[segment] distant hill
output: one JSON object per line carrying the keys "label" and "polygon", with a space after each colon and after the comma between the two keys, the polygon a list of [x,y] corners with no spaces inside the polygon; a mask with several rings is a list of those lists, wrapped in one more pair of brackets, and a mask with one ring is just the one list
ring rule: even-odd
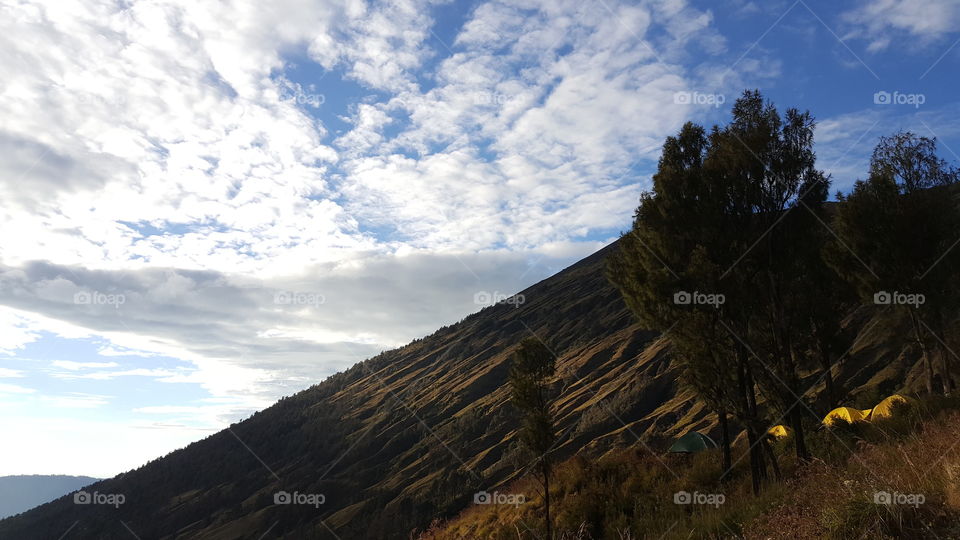
{"label": "distant hill", "polygon": [[18,475],[0,477],[0,518],[12,516],[44,503],[49,502],[71,492],[93,483],[99,479],[83,476],[47,475]]}
{"label": "distant hill", "polygon": [[[717,436],[716,416],[677,388],[678,368],[671,360],[668,340],[635,324],[618,291],[604,279],[604,259],[618,247],[615,243],[522,292],[524,303],[499,303],[401,348],[380,354],[276,404],[225,430],[141,467],[90,487],[102,494],[123,494],[123,505],[75,505],[69,496],[0,523],[0,538],[57,538],[70,528],[70,539],[128,539],[131,531],[143,539],[226,539],[267,537],[293,539],[330,538],[407,538],[412,529],[425,529],[434,518],[455,515],[472,502],[475,491],[493,490],[514,480],[521,467],[516,436],[517,419],[505,385],[511,348],[534,332],[558,352],[558,421],[562,436],[557,452],[560,460],[577,454],[595,457],[633,446],[664,450],[671,439],[691,428]],[[836,382],[855,396],[859,393],[888,393],[918,383],[917,354],[905,344],[906,324],[867,306],[848,316],[846,339],[854,347],[835,373]],[[323,505],[275,504],[275,493],[324,494]],[[811,394],[810,403],[815,410],[824,408]]]}

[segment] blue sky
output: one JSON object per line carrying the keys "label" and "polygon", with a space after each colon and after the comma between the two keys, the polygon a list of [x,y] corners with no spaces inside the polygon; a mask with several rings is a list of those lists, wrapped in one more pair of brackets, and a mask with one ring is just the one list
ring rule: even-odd
{"label": "blue sky", "polygon": [[114,475],[187,444],[381,350],[403,344],[481,308],[475,298],[517,292],[614,240],[628,225],[639,195],[649,184],[663,140],[689,119],[708,125],[726,121],[733,101],[746,88],[758,88],[781,108],[809,109],[816,118],[819,165],[833,176],[834,190],[847,190],[863,173],[876,138],[905,128],[938,139],[942,158],[960,163],[960,107],[955,74],[960,63],[960,4],[951,0],[754,1],[396,1],[64,2],[3,3],[0,68],[0,233],[0,429],[11,435],[0,451],[0,474]]}

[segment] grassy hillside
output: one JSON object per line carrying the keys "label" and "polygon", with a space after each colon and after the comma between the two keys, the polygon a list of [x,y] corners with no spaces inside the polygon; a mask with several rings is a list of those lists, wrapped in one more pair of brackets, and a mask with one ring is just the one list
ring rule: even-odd
{"label": "grassy hillside", "polygon": [[[771,484],[759,498],[753,496],[745,463],[746,445],[736,445],[735,454],[742,462],[723,482],[716,481],[722,474],[718,452],[713,450],[690,456],[661,456],[637,449],[615,452],[595,462],[576,457],[559,466],[551,493],[557,518],[558,538],[586,540],[600,538],[629,539],[745,538],[749,539],[956,538],[960,535],[960,421],[960,399],[928,401],[904,417],[817,431],[810,440],[819,457],[801,469],[794,468],[788,439],[777,444],[776,453],[787,480],[781,484]],[[537,483],[526,478],[507,487],[505,492],[528,495],[523,505],[474,505],[453,520],[435,523],[420,540],[485,539],[533,539],[542,534]],[[681,504],[685,499],[677,493],[697,494],[701,504]]]}
{"label": "grassy hillside", "polygon": [[[122,506],[75,505],[70,495],[0,523],[0,538],[57,538],[70,528],[70,538],[129,538],[131,529],[141,538],[231,539],[264,535],[280,538],[406,538],[412,529],[424,530],[436,517],[452,517],[471,504],[475,491],[493,491],[516,481],[522,466],[515,435],[517,420],[505,387],[509,349],[534,332],[558,352],[558,422],[562,437],[556,453],[561,460],[576,455],[591,460],[627,449],[664,449],[671,439],[691,428],[716,434],[716,418],[677,388],[677,368],[671,363],[668,341],[635,325],[618,292],[603,277],[604,260],[616,243],[523,292],[525,304],[492,306],[399,349],[385,352],[203,440],[139,468],[89,487],[101,493],[125,495]],[[916,354],[904,346],[905,323],[866,307],[848,316],[846,334],[852,350],[835,369],[836,382],[866,401],[878,394],[917,386]],[[280,491],[325,495],[322,506],[274,504],[274,494]],[[809,373],[809,407],[819,415],[827,410],[814,397],[820,373]]]}

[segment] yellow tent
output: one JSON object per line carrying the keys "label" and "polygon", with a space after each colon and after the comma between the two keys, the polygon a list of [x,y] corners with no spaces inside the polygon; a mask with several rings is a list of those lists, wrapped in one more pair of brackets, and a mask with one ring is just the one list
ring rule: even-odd
{"label": "yellow tent", "polygon": [[901,404],[909,406],[914,404],[914,400],[905,396],[894,394],[884,399],[873,408],[868,420],[872,420],[880,418],[888,418],[892,416],[894,408]]}
{"label": "yellow tent", "polygon": [[866,420],[860,410],[848,407],[838,407],[827,414],[824,418],[822,423],[829,427],[833,426],[838,420],[843,420],[850,423]]}
{"label": "yellow tent", "polygon": [[781,425],[777,425],[768,429],[766,433],[768,437],[775,439],[781,439],[785,438],[790,435],[791,431],[787,426]]}
{"label": "yellow tent", "polygon": [[865,409],[860,411],[862,415],[865,420],[869,420],[873,409]]}

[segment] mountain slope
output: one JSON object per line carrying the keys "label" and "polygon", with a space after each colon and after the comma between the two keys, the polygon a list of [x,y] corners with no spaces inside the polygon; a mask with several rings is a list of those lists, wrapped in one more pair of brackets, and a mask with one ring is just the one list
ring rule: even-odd
{"label": "mountain slope", "polygon": [[[661,451],[669,439],[691,428],[714,432],[715,417],[677,389],[678,368],[671,364],[667,341],[635,325],[617,291],[603,278],[604,261],[616,243],[522,292],[526,303],[494,305],[399,349],[380,354],[186,448],[88,488],[102,494],[123,494],[126,501],[121,506],[75,505],[69,496],[0,523],[0,538],[57,538],[70,528],[70,538],[130,538],[130,530],[142,538],[319,538],[406,538],[412,529],[425,527],[434,517],[454,514],[472,502],[473,493],[510,482],[522,466],[514,436],[517,423],[505,385],[511,347],[535,333],[559,354],[558,415],[562,436],[557,452],[560,459],[578,453],[596,456],[620,447],[642,444]],[[910,352],[886,344],[902,323],[881,318],[886,326],[871,323],[879,314],[863,309],[849,319],[851,341],[865,328],[865,336],[837,372],[838,384],[867,389],[917,377]],[[323,505],[274,504],[275,492],[324,495]]]}

